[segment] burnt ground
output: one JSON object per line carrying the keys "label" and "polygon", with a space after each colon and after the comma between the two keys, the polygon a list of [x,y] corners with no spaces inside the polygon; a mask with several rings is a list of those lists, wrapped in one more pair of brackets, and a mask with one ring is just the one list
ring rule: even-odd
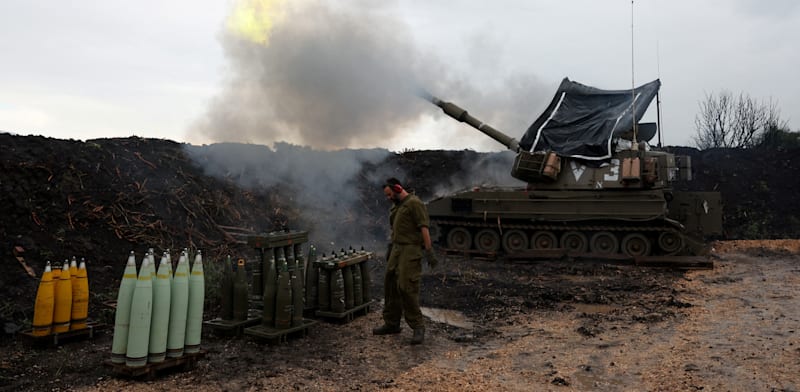
{"label": "burnt ground", "polygon": [[[125,257],[131,249],[178,249],[188,246],[202,249],[209,261],[227,254],[251,256],[241,235],[291,227],[314,226],[283,187],[242,189],[230,179],[207,176],[183,151],[180,144],[165,140],[135,138],[76,141],[0,134],[0,186],[4,201],[0,206],[0,316],[5,330],[0,343],[0,390],[115,389],[165,390],[186,387],[213,390],[277,389],[312,390],[436,389],[441,390],[527,389],[538,384],[541,389],[586,390],[670,390],[709,387],[735,390],[736,380],[748,380],[755,389],[797,390],[800,380],[769,367],[773,360],[798,360],[791,308],[783,308],[797,293],[780,291],[765,299],[758,294],[769,277],[770,288],[796,282],[798,275],[796,244],[718,242],[718,267],[711,271],[686,272],[601,262],[513,264],[502,259],[495,262],[450,258],[436,271],[427,271],[423,280],[423,306],[457,312],[474,324],[467,328],[431,321],[426,346],[409,349],[407,329],[400,337],[373,337],[369,330],[380,321],[379,310],[348,324],[323,323],[312,328],[310,337],[275,346],[255,344],[249,339],[221,338],[207,332],[203,344],[209,355],[192,372],[170,374],[150,383],[114,379],[102,365],[110,350],[110,333],[88,342],[47,349],[30,348],[16,333],[29,325],[38,280],[27,275],[10,250],[22,245],[26,262],[40,275],[45,260],[58,260],[74,255],[89,260],[90,318],[113,325],[113,311],[101,303],[115,299]],[[672,149],[693,156],[695,181],[677,186],[682,189],[721,191],[725,206],[725,240],[798,238],[800,219],[795,198],[800,186],[794,179],[800,151],[714,150]],[[387,166],[425,199],[446,178],[469,179],[462,162],[491,162],[494,156],[467,151],[417,151],[388,155],[383,162],[365,164],[355,184],[360,200],[347,223],[373,235],[384,233],[386,206],[378,187]],[[783,344],[778,353],[766,353],[753,335],[764,329],[757,318],[733,332],[722,327],[750,317],[773,317],[772,335],[762,339]],[[742,298],[726,293],[729,300],[762,313],[745,315],[720,311],[728,305],[704,296],[735,290]],[[717,349],[706,347],[703,339],[720,339],[721,334],[741,337],[740,343],[721,342],[716,346],[734,350],[699,358],[686,357]],[[377,256],[373,280],[380,280],[382,248],[372,243]],[[657,369],[660,362],[676,361],[676,374]],[[213,295],[208,295],[206,318],[217,311]],[[724,366],[754,371],[758,376],[731,370],[725,379]],[[700,330],[704,322],[721,326],[717,331]],[[680,329],[689,328],[689,334],[680,339]],[[380,282],[372,290],[380,298]]]}

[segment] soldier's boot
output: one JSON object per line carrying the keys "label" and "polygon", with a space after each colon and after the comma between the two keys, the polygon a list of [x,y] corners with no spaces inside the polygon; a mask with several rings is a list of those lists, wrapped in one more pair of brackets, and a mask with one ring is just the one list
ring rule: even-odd
{"label": "soldier's boot", "polygon": [[410,343],[413,345],[418,345],[423,343],[424,341],[424,337],[425,329],[423,328],[413,329],[413,336]]}
{"label": "soldier's boot", "polygon": [[373,329],[372,331],[373,335],[380,335],[397,334],[401,332],[401,327],[399,326],[393,326],[386,324],[385,324],[381,326]]}

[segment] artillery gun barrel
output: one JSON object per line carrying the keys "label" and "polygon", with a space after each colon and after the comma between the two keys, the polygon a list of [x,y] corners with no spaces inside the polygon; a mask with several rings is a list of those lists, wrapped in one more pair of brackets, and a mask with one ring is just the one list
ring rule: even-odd
{"label": "artillery gun barrel", "polygon": [[518,152],[520,148],[519,143],[516,139],[509,136],[497,130],[491,126],[479,120],[471,115],[465,110],[458,106],[450,102],[443,101],[427,92],[423,91],[420,96],[441,108],[445,114],[461,122],[464,122],[502,144],[514,152]]}

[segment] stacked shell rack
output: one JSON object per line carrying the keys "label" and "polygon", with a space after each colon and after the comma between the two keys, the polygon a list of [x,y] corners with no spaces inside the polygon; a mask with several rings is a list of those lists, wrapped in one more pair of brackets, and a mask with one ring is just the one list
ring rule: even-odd
{"label": "stacked shell rack", "polygon": [[369,263],[373,256],[371,252],[351,248],[345,252],[344,248],[340,251],[313,261],[308,274],[317,275],[316,295],[315,302],[318,307],[315,313],[317,317],[328,318],[352,321],[355,315],[368,313],[372,300],[370,294],[371,279]]}
{"label": "stacked shell rack", "polygon": [[308,329],[317,322],[304,318],[305,258],[303,249],[308,240],[308,232],[286,230],[248,237],[248,244],[257,250],[259,260],[253,270],[253,295],[263,299],[261,324],[244,329],[245,334],[268,340],[286,341],[289,337],[298,335],[306,336]]}

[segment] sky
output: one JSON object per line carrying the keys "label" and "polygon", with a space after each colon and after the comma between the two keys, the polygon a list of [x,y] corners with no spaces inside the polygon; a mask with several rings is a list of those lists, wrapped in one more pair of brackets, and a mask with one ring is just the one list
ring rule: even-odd
{"label": "sky", "polygon": [[[502,145],[451,119],[418,96],[421,89],[462,106],[473,115],[518,139],[539,115],[564,77],[601,89],[625,89],[661,78],[663,144],[691,146],[698,103],[707,95],[722,92],[745,93],[758,100],[773,100],[792,131],[800,128],[800,91],[793,75],[800,66],[796,41],[800,34],[800,3],[794,0],[625,1],[621,0],[504,0],[492,2],[473,0],[246,0],[96,1],[2,0],[0,12],[0,131],[78,140],[134,136],[161,138],[197,145],[225,142],[264,144],[283,142],[324,150],[379,147],[395,151],[429,149],[504,150]],[[645,120],[655,120],[655,102]]]}

